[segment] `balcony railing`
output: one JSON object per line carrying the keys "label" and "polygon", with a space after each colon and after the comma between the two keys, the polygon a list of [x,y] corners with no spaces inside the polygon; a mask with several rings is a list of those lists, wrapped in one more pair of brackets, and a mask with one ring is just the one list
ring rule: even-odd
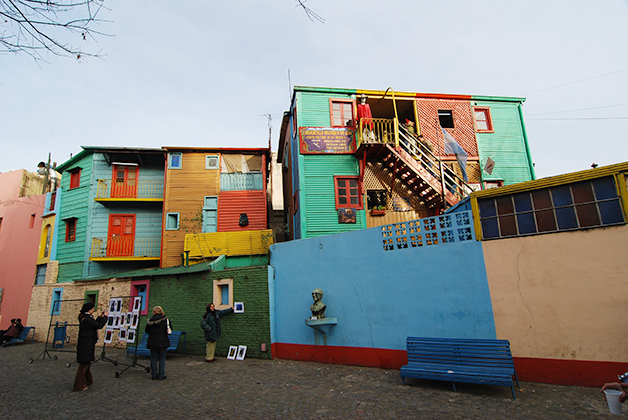
{"label": "balcony railing", "polygon": [[163,189],[164,187],[163,180],[142,180],[122,182],[109,179],[99,179],[98,182],[96,199],[103,199],[126,200],[132,201],[135,200],[163,200]]}
{"label": "balcony railing", "polygon": [[378,144],[386,143],[398,146],[398,126],[396,117],[392,119],[370,118],[362,118],[359,123],[357,133],[357,143],[358,149],[361,144]]}
{"label": "balcony railing", "polygon": [[107,237],[93,237],[92,240],[90,258],[95,259],[159,259],[160,255],[160,249],[161,241],[160,237],[115,237],[111,238]]}

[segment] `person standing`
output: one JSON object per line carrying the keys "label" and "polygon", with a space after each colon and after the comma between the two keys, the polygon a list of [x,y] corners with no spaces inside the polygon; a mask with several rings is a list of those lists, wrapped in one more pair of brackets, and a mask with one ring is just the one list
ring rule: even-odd
{"label": "person standing", "polygon": [[153,309],[153,315],[149,320],[145,328],[145,332],[149,335],[147,342],[147,347],[151,352],[151,372],[152,380],[162,380],[166,379],[165,370],[165,366],[167,349],[170,345],[168,334],[168,328],[172,328],[169,320],[165,315],[162,306],[155,306]]}
{"label": "person standing", "polygon": [[103,312],[98,318],[94,319],[93,314],[95,311],[95,305],[89,301],[82,306],[79,316],[79,331],[77,343],[77,361],[79,365],[76,373],[73,391],[85,391],[93,382],[93,378],[90,369],[91,364],[95,359],[94,354],[96,342],[98,341],[98,330],[106,324],[108,312]]}
{"label": "person standing", "polygon": [[210,303],[206,308],[206,312],[201,321],[201,326],[205,332],[205,337],[207,342],[206,349],[206,362],[209,363],[216,361],[214,357],[216,346],[216,342],[221,336],[221,327],[220,320],[227,315],[233,313],[233,308],[230,308],[216,312],[214,303]]}

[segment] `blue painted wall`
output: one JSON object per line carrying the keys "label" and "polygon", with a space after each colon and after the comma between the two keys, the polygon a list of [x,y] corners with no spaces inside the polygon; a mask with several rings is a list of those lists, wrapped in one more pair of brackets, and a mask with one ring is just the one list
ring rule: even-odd
{"label": "blue painted wall", "polygon": [[481,243],[475,241],[384,251],[380,227],[271,245],[271,263],[275,278],[270,282],[272,339],[274,343],[284,343],[310,345],[323,344],[321,335],[305,325],[305,319],[310,318],[311,292],[318,287],[324,290],[323,302],[327,305],[326,316],[338,318],[338,322],[326,336],[326,345],[404,350],[406,336],[458,337],[467,338],[496,338],[493,315],[483,257]]}

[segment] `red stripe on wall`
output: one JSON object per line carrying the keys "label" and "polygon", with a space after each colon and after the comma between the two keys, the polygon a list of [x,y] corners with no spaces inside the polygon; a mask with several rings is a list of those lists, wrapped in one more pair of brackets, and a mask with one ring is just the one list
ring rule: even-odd
{"label": "red stripe on wall", "polygon": [[520,381],[548,383],[562,385],[574,385],[592,387],[601,387],[604,383],[611,382],[618,382],[617,376],[628,371],[628,363],[620,362],[589,361],[577,360],[547,359],[514,357],[515,367]]}
{"label": "red stripe on wall", "polygon": [[[593,361],[549,359],[513,357],[519,381],[546,383],[561,385],[596,387],[600,387],[607,382],[618,382],[617,375],[628,371],[628,363]],[[273,358],[334,364],[340,364],[390,369],[398,369],[407,364],[407,354],[405,350],[400,350],[369,348],[306,345],[283,343],[273,343],[271,347]]]}
{"label": "red stripe on wall", "polygon": [[283,343],[273,343],[271,347],[273,358],[292,360],[317,362],[333,364],[338,364],[373,367],[389,369],[398,369],[407,363],[407,354],[405,350],[382,349],[372,348],[328,346],[306,345]]}

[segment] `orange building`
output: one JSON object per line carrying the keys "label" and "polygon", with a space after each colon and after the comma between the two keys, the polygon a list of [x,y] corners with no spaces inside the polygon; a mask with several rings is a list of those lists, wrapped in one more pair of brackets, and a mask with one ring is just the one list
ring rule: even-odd
{"label": "orange building", "polygon": [[[225,244],[231,243],[233,249],[238,240],[239,245],[249,237],[246,232],[259,232],[268,229],[267,181],[270,149],[198,148],[164,147],[168,154],[165,179],[162,249],[161,267],[170,267],[180,265],[191,259],[212,259],[220,255],[251,255],[244,251],[240,253],[225,248]],[[222,232],[241,232],[241,235],[216,235]],[[185,245],[186,237],[192,248]],[[227,238],[233,239],[230,243]]]}

